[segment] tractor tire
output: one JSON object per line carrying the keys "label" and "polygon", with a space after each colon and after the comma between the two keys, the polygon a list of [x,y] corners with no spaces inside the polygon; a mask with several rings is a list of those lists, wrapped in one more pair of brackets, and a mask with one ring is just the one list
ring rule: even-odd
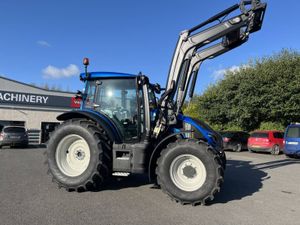
{"label": "tractor tire", "polygon": [[189,139],[182,139],[174,143],[171,143],[162,151],[157,163],[156,173],[157,177],[157,181],[163,191],[164,192],[171,197],[171,199],[182,204],[190,204],[195,205],[200,204],[204,204],[209,200],[213,200],[216,193],[220,191],[220,186],[222,185],[224,177],[224,170],[222,164],[222,160],[218,155],[214,153],[210,146],[205,143]]}
{"label": "tractor tire", "polygon": [[226,170],[226,166],[227,162],[225,151],[221,156],[220,154],[220,162],[222,166],[224,172]]}
{"label": "tractor tire", "polygon": [[58,184],[59,188],[62,187],[69,191],[76,191],[80,192],[88,190],[99,190],[105,180],[111,175],[112,167],[112,160],[111,156],[112,148],[112,143],[107,136],[105,131],[94,122],[84,119],[73,119],[65,122],[58,127],[51,135],[47,147],[47,155],[48,171],[53,177],[52,181]]}

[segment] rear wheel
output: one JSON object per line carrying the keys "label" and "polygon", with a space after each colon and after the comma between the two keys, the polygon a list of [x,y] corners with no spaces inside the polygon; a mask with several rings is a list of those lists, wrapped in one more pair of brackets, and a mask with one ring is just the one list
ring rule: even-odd
{"label": "rear wheel", "polygon": [[273,155],[279,155],[280,153],[280,147],[278,145],[274,145],[272,148],[271,153]]}
{"label": "rear wheel", "polygon": [[76,134],[70,134],[61,139],[56,149],[55,158],[58,167],[62,173],[66,175],[71,177],[75,177],[81,175],[87,168],[89,164],[90,160],[90,149],[88,144],[85,139],[81,136]]}
{"label": "rear wheel", "polygon": [[81,120],[70,120],[65,122],[54,131],[50,138],[47,151],[47,159],[49,171],[53,177],[53,181],[57,183],[59,187],[63,187],[68,190],[85,191],[85,190],[98,189],[105,180],[111,173],[111,153],[112,145],[105,132],[98,126],[94,122],[83,119]]}
{"label": "rear wheel", "polygon": [[224,151],[222,155],[220,155],[220,160],[222,167],[225,172],[226,168],[227,161],[225,152]]}
{"label": "rear wheel", "polygon": [[205,204],[206,200],[213,200],[214,196],[220,189],[221,184],[223,183],[224,171],[222,164],[222,160],[212,150],[207,144],[193,140],[185,139],[187,140],[180,140],[177,142],[169,144],[166,149],[163,150],[159,159],[156,171],[158,184],[161,186],[162,190],[166,193],[173,199],[183,204],[191,204],[195,205],[199,203]]}

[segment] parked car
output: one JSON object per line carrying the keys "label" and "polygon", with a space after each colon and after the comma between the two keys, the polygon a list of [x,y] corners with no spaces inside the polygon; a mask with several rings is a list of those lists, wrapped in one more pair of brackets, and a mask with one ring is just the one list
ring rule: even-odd
{"label": "parked car", "polygon": [[239,152],[243,150],[243,149],[247,149],[247,141],[249,137],[249,135],[247,132],[241,131],[220,131],[222,132],[218,132],[222,135],[223,141],[223,146],[224,150],[232,150],[236,152]]}
{"label": "parked car", "polygon": [[25,128],[20,126],[4,126],[0,131],[0,148],[3,146],[18,146],[27,147],[28,145],[28,136],[27,132]]}
{"label": "parked car", "polygon": [[292,158],[295,157],[300,157],[300,124],[290,124],[286,129],[284,136],[284,151],[285,155]]}
{"label": "parked car", "polygon": [[279,153],[283,151],[284,139],[283,140],[284,135],[283,132],[274,130],[269,130],[271,131],[256,131],[251,134],[248,140],[248,150],[251,152],[269,152],[274,155],[278,155]]}

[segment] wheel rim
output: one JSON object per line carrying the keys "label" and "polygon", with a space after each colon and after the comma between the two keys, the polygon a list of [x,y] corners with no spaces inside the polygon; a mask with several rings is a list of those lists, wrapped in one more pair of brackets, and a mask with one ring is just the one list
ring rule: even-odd
{"label": "wheel rim", "polygon": [[85,140],[85,139],[78,135],[74,134],[70,134],[63,138],[59,143],[56,150],[56,159],[57,165],[61,172],[68,176],[73,177],[75,177],[81,175],[87,168],[89,164],[90,160],[90,149],[88,144]]}
{"label": "wheel rim", "polygon": [[180,189],[184,191],[190,192],[198,190],[205,182],[207,174],[206,169],[204,165],[201,160],[193,155],[188,154],[184,154],[184,155],[177,156],[172,162],[170,168],[170,175],[171,179],[176,186]]}
{"label": "wheel rim", "polygon": [[279,150],[279,146],[275,145],[277,146],[274,146],[274,154],[277,154],[275,155],[279,154],[280,148]]}

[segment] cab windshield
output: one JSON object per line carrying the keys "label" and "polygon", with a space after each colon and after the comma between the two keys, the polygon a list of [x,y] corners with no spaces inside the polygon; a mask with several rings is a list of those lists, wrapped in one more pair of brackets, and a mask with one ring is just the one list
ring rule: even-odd
{"label": "cab windshield", "polygon": [[135,79],[129,78],[131,79],[107,79],[95,80],[87,81],[85,92],[85,99],[83,107],[101,112],[111,118],[116,124],[126,140],[131,140],[137,138],[137,120],[138,118],[136,84]]}

